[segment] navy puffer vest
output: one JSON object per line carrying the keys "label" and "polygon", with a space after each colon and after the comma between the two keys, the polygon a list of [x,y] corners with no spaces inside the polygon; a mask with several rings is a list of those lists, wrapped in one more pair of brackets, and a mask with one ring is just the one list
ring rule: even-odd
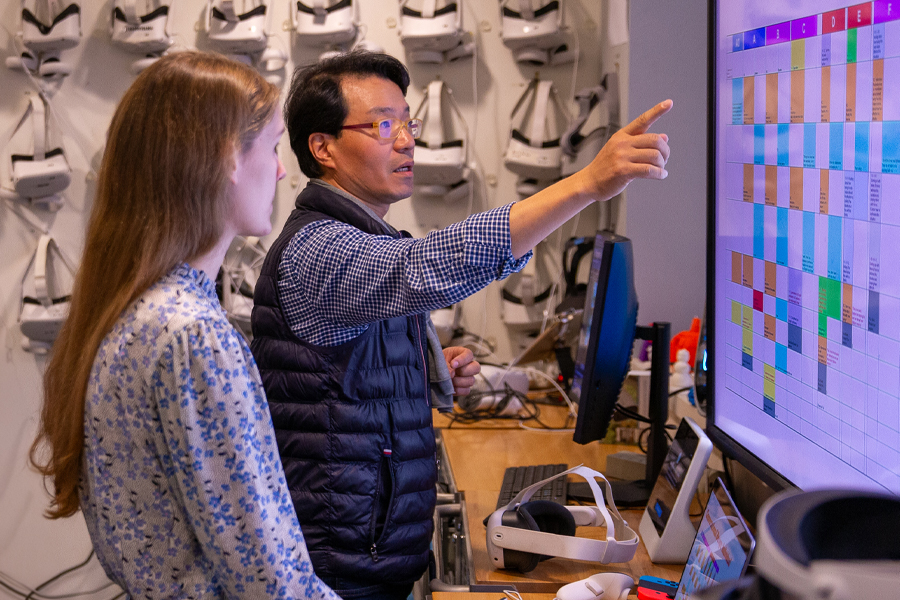
{"label": "navy puffer vest", "polygon": [[372,323],[366,332],[349,342],[332,348],[302,342],[291,332],[280,307],[277,288],[278,266],[288,242],[305,224],[325,219],[342,221],[372,234],[391,234],[357,205],[320,185],[309,184],[300,195],[282,233],[269,250],[256,286],[252,319],[254,339],[251,345],[266,392],[288,485],[316,573],[320,576],[389,584],[408,583],[419,578],[427,567],[432,530],[437,471],[425,356],[427,348],[424,316],[399,317]]}

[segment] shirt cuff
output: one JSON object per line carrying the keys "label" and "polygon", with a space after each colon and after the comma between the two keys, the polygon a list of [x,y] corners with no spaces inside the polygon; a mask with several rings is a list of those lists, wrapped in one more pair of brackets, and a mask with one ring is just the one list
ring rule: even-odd
{"label": "shirt cuff", "polygon": [[462,223],[465,228],[463,262],[468,265],[485,267],[490,266],[497,266],[496,279],[504,279],[510,275],[523,269],[533,255],[531,250],[519,259],[514,258],[511,251],[511,237],[509,221],[509,215],[513,202],[507,205],[470,216]]}

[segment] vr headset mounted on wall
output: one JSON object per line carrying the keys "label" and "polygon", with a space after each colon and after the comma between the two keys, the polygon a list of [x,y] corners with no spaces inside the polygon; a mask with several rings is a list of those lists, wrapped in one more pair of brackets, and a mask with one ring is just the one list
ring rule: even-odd
{"label": "vr headset mounted on wall", "polygon": [[293,26],[298,38],[306,44],[313,45],[345,44],[353,41],[356,37],[359,25],[358,5],[356,0],[293,0],[291,4]]}
{"label": "vr headset mounted on wall", "polygon": [[71,170],[61,147],[50,148],[50,131],[45,102],[41,95],[35,94],[30,97],[29,104],[14,133],[13,138],[19,133],[29,116],[32,129],[32,154],[13,152],[10,156],[10,171],[15,195],[50,210],[58,209],[61,205],[62,199],[56,195],[68,187],[71,180]]}
{"label": "vr headset mounted on wall", "polygon": [[470,179],[471,171],[467,163],[467,136],[457,139],[447,140],[444,131],[444,118],[442,107],[445,92],[451,106],[459,120],[465,125],[462,115],[452,95],[452,91],[444,85],[440,79],[430,82],[423,99],[413,117],[423,119],[423,136],[416,140],[415,160],[413,165],[415,189],[421,195],[440,197],[449,202],[455,202],[469,195],[471,184]]}
{"label": "vr headset mounted on wall", "polygon": [[255,286],[267,251],[258,238],[237,236],[232,242],[226,254],[220,270],[217,284],[220,300],[230,322],[248,339],[252,338],[251,319]]}
{"label": "vr headset mounted on wall", "polygon": [[707,589],[696,596],[700,600],[854,600],[860,598],[895,598],[900,584],[900,498],[887,494],[845,489],[802,492],[791,490],[777,494],[763,504],[758,517],[758,542],[755,555],[756,575]]}
{"label": "vr headset mounted on wall", "polygon": [[[619,129],[619,96],[618,75],[612,72],[605,75],[600,85],[577,92],[575,98],[579,108],[579,113],[566,130],[561,137],[562,156],[561,161],[561,172],[563,176],[571,175],[589,164],[614,132]],[[585,135],[582,131],[590,116],[602,104],[607,105],[607,126],[598,126]]]}
{"label": "vr headset mounted on wall", "polygon": [[267,32],[267,5],[257,0],[207,0],[207,28],[210,44],[219,51],[228,54],[251,54],[264,51],[268,43]]}
{"label": "vr headset mounted on wall", "polygon": [[111,38],[114,44],[129,52],[144,54],[155,54],[164,52],[172,45],[173,41],[167,30],[169,11],[169,4],[160,4],[159,0],[116,0],[111,14],[110,27]]}
{"label": "vr headset mounted on wall", "polygon": [[60,59],[60,52],[77,46],[81,38],[81,16],[79,3],[71,3],[64,6],[56,0],[23,0],[21,12],[21,29],[16,36],[24,47],[19,55],[6,58],[5,63],[8,68],[15,70],[25,70],[30,73],[44,77],[66,76],[72,72],[72,66]]}
{"label": "vr headset mounted on wall", "polygon": [[33,280],[35,293],[35,297],[24,295],[24,281],[22,303],[19,321],[20,329],[23,335],[22,346],[24,350],[40,354],[46,353],[56,338],[69,312],[70,296],[52,297],[50,293],[50,283],[47,276],[54,271],[48,269],[51,249],[57,256],[70,273],[74,275],[74,270],[51,237],[45,234],[40,237],[37,249],[32,260],[34,268]]}
{"label": "vr headset mounted on wall", "polygon": [[503,41],[512,51],[516,61],[540,66],[545,64],[556,65],[574,61],[577,55],[576,51],[569,48],[562,33],[563,0],[552,0],[535,6],[536,0],[500,0],[500,7],[502,27],[501,36]]}
{"label": "vr headset mounted on wall", "polygon": [[465,40],[465,33],[462,27],[462,5],[456,2],[449,2],[438,8],[438,0],[422,0],[421,10],[416,10],[410,6],[412,0],[400,0],[400,36],[410,61],[415,62],[441,64],[446,57],[449,63],[474,53],[474,42]]}
{"label": "vr headset mounted on wall", "polygon": [[35,54],[50,52],[58,52],[77,46],[81,38],[81,16],[79,4],[74,2],[64,6],[57,0],[22,0],[22,41],[26,48]]}
{"label": "vr headset mounted on wall", "polygon": [[[565,115],[552,81],[535,78],[528,85],[511,113],[511,126],[508,144],[504,157],[504,164],[511,171],[524,178],[532,178],[538,180],[548,180],[558,178],[561,173],[561,161],[562,153],[559,137],[548,139],[550,107],[552,101],[558,113]],[[532,107],[530,128],[525,132],[524,116],[521,126],[516,126],[517,115],[527,104]]]}
{"label": "vr headset mounted on wall", "polygon": [[[606,564],[630,561],[634,557],[639,541],[637,533],[628,526],[615,507],[610,484],[602,474],[584,466],[578,466],[523,489],[509,504],[493,512],[486,520],[488,553],[494,568],[514,570],[526,573],[536,568],[540,561],[555,557]],[[548,501],[529,501],[533,494],[546,483],[569,474],[579,475],[586,480],[594,496],[595,506],[564,506]],[[576,526],[605,526],[607,530],[605,540],[575,537]],[[606,495],[597,483],[598,478],[604,482]]]}

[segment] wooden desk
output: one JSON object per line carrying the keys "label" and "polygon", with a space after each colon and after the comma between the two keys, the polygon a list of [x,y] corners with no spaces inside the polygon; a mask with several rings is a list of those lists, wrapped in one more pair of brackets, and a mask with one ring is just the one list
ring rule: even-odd
{"label": "wooden desk", "polygon": [[[679,580],[683,565],[655,565],[651,563],[642,541],[633,561],[606,565],[559,558],[541,562],[535,570],[527,574],[494,569],[488,557],[486,545],[486,529],[482,521],[494,510],[505,468],[509,466],[564,462],[571,466],[581,464],[602,472],[606,468],[606,455],[622,450],[634,450],[633,446],[594,443],[583,446],[573,443],[570,432],[530,431],[519,428],[509,429],[488,429],[483,425],[479,428],[458,428],[444,429],[440,432],[457,488],[464,493],[468,517],[468,529],[473,561],[470,568],[475,583],[483,585],[513,583],[520,592],[554,593],[564,584],[604,571],[617,571],[629,574],[636,580],[641,576],[648,575]],[[631,528],[637,530],[641,517],[641,510],[629,510],[621,512]],[[578,528],[577,535],[602,539],[603,528]],[[497,600],[497,594],[493,594],[490,600]]]}

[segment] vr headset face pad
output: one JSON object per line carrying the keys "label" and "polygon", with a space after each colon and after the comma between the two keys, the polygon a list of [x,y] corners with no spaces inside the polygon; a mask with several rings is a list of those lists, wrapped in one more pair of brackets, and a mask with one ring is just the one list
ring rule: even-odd
{"label": "vr headset face pad", "polygon": [[[576,525],[573,517],[565,507],[554,502],[543,500],[525,502],[515,510],[506,510],[501,517],[501,525],[511,527],[567,536],[575,536],[576,530]],[[517,550],[503,549],[504,568],[516,570],[524,573],[534,570],[539,562],[552,558],[551,556],[536,554]]]}

